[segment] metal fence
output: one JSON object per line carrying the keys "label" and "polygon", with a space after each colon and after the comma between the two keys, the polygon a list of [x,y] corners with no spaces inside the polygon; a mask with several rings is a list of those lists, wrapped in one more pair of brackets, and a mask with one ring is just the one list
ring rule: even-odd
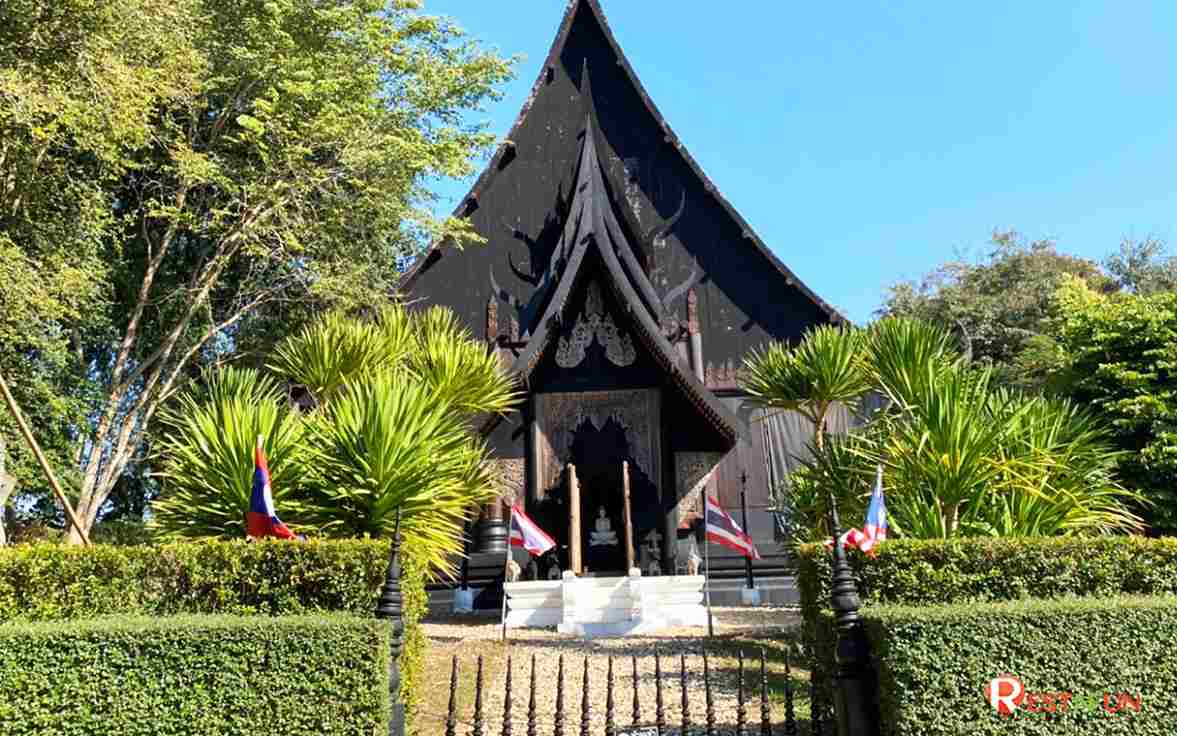
{"label": "metal fence", "polygon": [[[597,736],[675,736],[679,735],[800,736],[795,711],[795,691],[786,654],[783,709],[775,708],[770,698],[770,680],[764,651],[749,669],[741,652],[738,656],[735,724],[720,724],[717,718],[710,654],[706,651],[696,657],[680,654],[665,670],[661,654],[654,657],[654,700],[643,707],[639,686],[638,657],[619,660],[609,656],[604,683],[592,683],[589,656],[581,659],[581,685],[579,705],[567,697],[567,681],[578,673],[568,671],[565,654],[558,657],[554,713],[541,713],[537,704],[537,657],[531,656],[526,692],[517,704],[515,686],[516,668],[511,658],[507,658],[501,712],[488,712],[482,656],[475,662],[473,716],[471,720],[459,719],[458,694],[462,668],[457,655],[452,660],[445,736],[514,736],[518,724],[527,736],[548,733],[558,736]],[[630,689],[631,712],[619,714],[617,704],[624,688]],[[703,722],[691,721],[693,699],[703,697]],[[809,733],[822,734],[820,706],[814,708]],[[701,693],[689,686],[690,673],[698,674],[701,663],[703,687]],[[671,722],[666,703],[675,698],[680,702],[677,722]],[[604,688],[603,714],[594,706]]]}
{"label": "metal fence", "polygon": [[[778,724],[773,722],[765,653],[760,652],[758,673],[753,672],[751,690],[743,652],[738,655],[736,730],[719,727],[716,716],[709,652],[701,652],[705,723],[693,724],[690,719],[687,656],[680,654],[677,671],[677,694],[682,704],[679,723],[669,724],[665,706],[667,697],[673,697],[674,671],[664,678],[661,655],[655,655],[655,698],[652,723],[642,705],[638,689],[637,657],[630,657],[629,686],[633,689],[632,712],[628,722],[616,713],[616,695],[622,686],[610,656],[605,684],[604,733],[608,736],[726,735],[795,736],[799,734],[787,649],[785,659],[783,720]],[[833,703],[825,703],[815,675],[811,673],[809,688],[810,713],[809,735],[824,736],[829,712],[833,714],[831,732],[843,736],[879,736],[877,689],[867,638],[858,614],[859,602],[857,585],[840,546],[835,545],[831,601],[837,628],[835,671],[830,674]],[[541,726],[554,736],[589,736],[593,731],[589,658],[583,660],[581,700],[577,719],[574,704],[565,704],[565,656],[559,654],[555,712],[552,724],[541,723],[536,701],[536,657],[531,657],[525,736],[538,736]],[[389,683],[392,706],[388,730],[389,736],[404,736],[404,705],[399,700],[400,675],[397,661],[402,643],[399,547],[399,518],[388,569],[375,615],[392,623],[392,634]],[[474,716],[465,736],[494,736],[496,718],[484,710],[484,662],[479,656],[475,677]],[[497,732],[500,736],[514,736],[514,665],[509,658],[505,675],[503,709]],[[449,703],[445,729],[446,736],[459,736],[456,708],[460,664],[456,656],[452,662]],[[749,721],[749,707],[756,708],[758,698],[759,724]],[[840,535],[836,510],[831,519],[836,540]],[[578,730],[573,732],[572,720],[577,720]]]}

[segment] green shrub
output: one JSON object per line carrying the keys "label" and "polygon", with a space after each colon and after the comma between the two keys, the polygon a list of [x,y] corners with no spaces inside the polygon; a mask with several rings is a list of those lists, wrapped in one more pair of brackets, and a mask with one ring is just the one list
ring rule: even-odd
{"label": "green shrub", "polygon": [[428,601],[426,586],[428,563],[417,556],[406,556],[403,561],[401,576],[402,608],[404,627],[402,649],[399,659],[401,680],[400,687],[400,697],[405,706],[407,727],[410,734],[416,733],[414,726],[416,710],[420,700],[420,690],[429,641],[420,622],[427,613]]}
{"label": "green shrub", "polygon": [[[864,620],[878,664],[883,733],[922,736],[1041,734],[1045,736],[1139,734],[1170,734],[1177,705],[1177,597],[1080,599],[916,607],[877,606],[863,610]],[[1023,701],[1011,716],[1001,717],[985,696],[985,685],[1001,674],[1019,677],[1028,693],[1071,693],[1065,709],[1058,699],[1052,714],[1046,701],[1038,701],[1037,712],[1031,712],[1031,701]],[[1114,710],[1119,692],[1141,697],[1140,711],[1125,705],[1120,712],[1110,712],[1102,706],[1107,693]]]}
{"label": "green shrub", "polygon": [[160,546],[125,547],[98,545],[90,548],[38,545],[0,549],[0,621],[72,619],[108,615],[160,615],[202,613],[289,615],[332,610],[370,616],[387,569],[389,542],[374,540],[245,543],[241,542],[179,543]]}
{"label": "green shrub", "polygon": [[[852,549],[848,554],[864,607],[880,604],[928,605],[977,603],[1086,596],[1177,594],[1177,539],[1109,537],[979,538],[944,540],[891,540],[877,547],[878,556],[872,559]],[[798,549],[795,572],[800,598],[802,621],[801,639],[809,665],[822,674],[833,671],[833,633],[821,618],[823,609],[829,609],[832,554],[821,545],[803,545]],[[829,703],[828,681],[818,677],[819,697]]]}
{"label": "green shrub", "polygon": [[[848,557],[859,583],[863,603],[921,604],[964,603],[1073,596],[1147,595],[1177,592],[1177,539],[1107,536],[1006,539],[892,540],[878,546],[875,560],[851,550]],[[820,545],[806,545],[799,548],[796,573],[804,619],[812,623],[820,609],[828,606],[832,555]]]}
{"label": "green shrub", "polygon": [[[325,612],[344,612],[371,618],[387,569],[389,545],[382,540],[342,540],[302,542],[211,542],[132,547],[98,545],[88,548],[44,544],[0,549],[0,622],[78,619],[115,615],[150,616],[185,614],[262,614],[275,616]],[[411,722],[428,642],[420,625],[427,608],[427,564],[408,550],[401,556],[404,636],[400,665],[402,674],[401,695]]]}
{"label": "green shrub", "polygon": [[191,617],[100,619],[67,622],[7,623],[0,627],[0,721],[6,736],[136,735],[299,733],[369,736],[387,727],[389,627],[373,619],[336,615],[321,617]]}

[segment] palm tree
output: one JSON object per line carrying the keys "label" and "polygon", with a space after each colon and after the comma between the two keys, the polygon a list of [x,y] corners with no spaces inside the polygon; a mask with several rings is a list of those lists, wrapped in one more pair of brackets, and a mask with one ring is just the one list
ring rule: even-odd
{"label": "palm tree", "polygon": [[771,409],[796,411],[806,417],[814,426],[813,444],[818,451],[823,450],[827,421],[831,408],[838,403],[850,405],[858,402],[870,387],[861,356],[862,333],[851,326],[834,326],[826,325],[811,329],[795,347],[773,342],[766,349],[754,351],[745,361],[745,375],[741,382],[754,404]]}
{"label": "palm tree", "polygon": [[[477,418],[508,411],[519,397],[515,384],[495,354],[466,331],[449,311],[439,308],[414,313],[394,304],[365,320],[334,314],[323,317],[277,346],[270,369],[276,376],[230,368],[206,375],[204,383],[185,394],[165,414],[166,435],[159,450],[164,464],[165,493],[155,506],[157,528],[170,535],[240,537],[249,497],[253,444],[258,433],[266,437],[276,502],[286,523],[325,536],[388,535],[397,509],[401,509],[408,539],[415,539],[426,564],[435,571],[446,570],[455,553],[460,553],[462,521],[496,494],[487,450],[475,431]],[[290,407],[279,379],[306,387],[317,405],[306,417]]]}
{"label": "palm tree", "polygon": [[[995,389],[989,371],[967,369],[948,332],[914,320],[886,319],[872,325],[858,343],[866,385],[890,398],[888,406],[850,436],[822,443],[816,434],[812,454],[790,482],[790,506],[817,539],[827,535],[825,499],[833,495],[842,508],[857,509],[876,462],[885,465],[889,515],[893,529],[908,537],[929,538],[969,535],[1036,535],[1139,530],[1141,521],[1127,509],[1135,497],[1116,481],[1113,471],[1116,460],[1104,428],[1072,405]],[[814,387],[820,381],[809,377],[813,365],[851,365],[843,349],[801,350],[775,349],[750,369],[749,388],[766,404],[802,410],[815,417],[824,403],[810,398],[831,395]],[[827,367],[820,371],[827,386],[838,372]]]}
{"label": "palm tree", "polygon": [[953,345],[953,339],[950,333],[931,323],[912,319],[889,317],[871,324],[863,343],[864,361],[873,389],[886,395],[893,405],[910,406],[916,401],[919,394],[925,391],[950,369],[963,364],[962,358]]}
{"label": "palm tree", "polygon": [[405,539],[433,571],[449,571],[453,559],[462,552],[461,534],[470,509],[496,498],[486,445],[470,432],[452,403],[410,374],[387,370],[347,384],[333,400],[309,420],[305,437],[304,483],[307,489],[308,520],[325,535],[337,537],[388,536],[393,532],[399,510]]}
{"label": "palm tree", "polygon": [[328,404],[339,391],[355,380],[369,377],[385,370],[401,372],[418,380],[468,418],[484,414],[500,414],[509,411],[519,398],[514,380],[509,376],[495,353],[471,335],[448,309],[437,307],[414,313],[397,304],[379,310],[372,320],[363,320],[332,313],[279,344],[269,368],[293,384],[305,387],[320,405]]}
{"label": "palm tree", "polygon": [[293,527],[300,527],[305,509],[300,493],[300,457],[303,426],[301,418],[286,399],[284,388],[276,379],[252,369],[228,367],[206,372],[200,380],[161,411],[162,428],[155,449],[162,466],[160,473],[165,492],[152,505],[151,529],[165,538],[242,538],[245,534],[245,514],[249,508],[254,468],[254,452],[259,434],[264,438],[264,448],[270,463],[273,496],[276,504]]}

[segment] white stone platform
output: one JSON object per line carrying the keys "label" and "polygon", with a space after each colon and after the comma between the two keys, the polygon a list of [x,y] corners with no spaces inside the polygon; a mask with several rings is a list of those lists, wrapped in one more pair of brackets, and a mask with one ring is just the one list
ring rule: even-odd
{"label": "white stone platform", "polygon": [[561,633],[587,637],[645,634],[673,627],[707,625],[707,614],[703,599],[704,575],[642,577],[639,570],[633,568],[628,577],[578,577],[566,571],[562,580],[507,583],[508,611],[506,622],[509,628],[554,627]]}

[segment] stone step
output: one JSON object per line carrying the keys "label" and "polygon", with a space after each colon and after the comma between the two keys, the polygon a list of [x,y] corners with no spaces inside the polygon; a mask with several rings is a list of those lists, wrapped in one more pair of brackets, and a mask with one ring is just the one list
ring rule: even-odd
{"label": "stone step", "polygon": [[[760,593],[760,605],[775,606],[796,606],[799,602],[799,595],[793,577],[785,576],[756,577],[756,586]],[[711,580],[711,601],[713,606],[729,607],[746,605],[742,591],[746,585],[742,575]],[[474,595],[475,613],[496,616],[500,615],[501,599],[501,585],[496,583],[489,586],[469,586]],[[452,613],[455,588],[438,586],[429,590],[429,610],[431,615],[442,616]]]}

